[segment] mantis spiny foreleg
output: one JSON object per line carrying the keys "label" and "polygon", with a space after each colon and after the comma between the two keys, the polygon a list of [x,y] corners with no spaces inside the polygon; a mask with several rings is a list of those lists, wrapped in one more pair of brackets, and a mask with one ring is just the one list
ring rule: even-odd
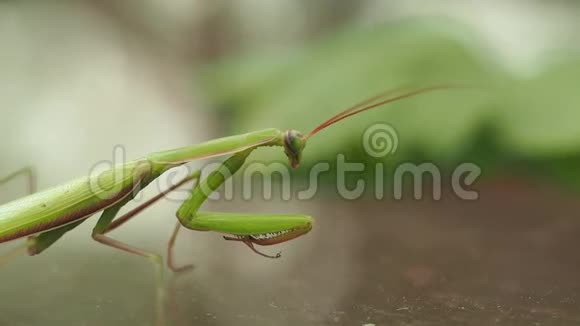
{"label": "mantis spiny foreleg", "polygon": [[[212,230],[220,232],[227,231],[219,228],[237,220],[240,221],[244,218],[253,218],[247,214],[225,213],[198,213],[199,209],[212,192],[218,189],[226,180],[232,176],[242,167],[253,148],[251,148],[232,155],[226,160],[204,180],[198,183],[187,200],[182,205],[177,212],[177,216],[181,224],[187,228],[195,230],[204,231]],[[262,253],[255,248],[251,240],[249,235],[239,235],[235,232],[232,233],[237,235],[234,237],[223,237],[227,240],[241,241],[257,254],[269,258],[280,258],[280,253],[273,256]],[[269,215],[274,219],[276,215]],[[255,217],[261,217],[256,214]],[[242,224],[239,228],[243,228]]]}

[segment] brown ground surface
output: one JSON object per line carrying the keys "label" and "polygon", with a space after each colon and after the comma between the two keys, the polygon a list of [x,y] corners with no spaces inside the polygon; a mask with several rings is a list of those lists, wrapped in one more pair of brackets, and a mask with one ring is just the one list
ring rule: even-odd
{"label": "brown ground surface", "polygon": [[[526,184],[503,181],[482,186],[480,201],[464,203],[449,195],[439,202],[428,200],[338,202],[324,199],[288,208],[288,211],[304,211],[317,217],[316,227],[311,234],[297,241],[282,246],[283,259],[271,261],[255,256],[240,246],[222,241],[214,234],[196,234],[195,240],[181,239],[180,260],[194,259],[198,261],[198,268],[190,274],[168,278],[170,325],[362,325],[369,323],[380,325],[574,325],[580,324],[580,277],[578,272],[580,267],[580,204],[573,194],[563,194]],[[63,245],[45,257],[17,262],[4,268],[2,285],[0,325],[137,325],[150,324],[153,311],[151,269],[146,262],[102,250],[90,255]],[[255,210],[255,203],[235,203],[229,208],[246,211]],[[271,210],[280,204],[269,204],[262,210]],[[264,248],[271,253],[279,248]]]}

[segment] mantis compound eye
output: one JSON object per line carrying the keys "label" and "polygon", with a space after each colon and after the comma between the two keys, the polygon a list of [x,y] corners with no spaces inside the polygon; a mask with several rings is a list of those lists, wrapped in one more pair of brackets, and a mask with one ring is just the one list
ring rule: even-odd
{"label": "mantis compound eye", "polygon": [[305,138],[303,134],[298,131],[294,130],[287,130],[284,135],[284,149],[285,153],[289,160],[290,165],[294,168],[298,167],[301,161],[302,157],[302,152],[304,148],[305,144]]}

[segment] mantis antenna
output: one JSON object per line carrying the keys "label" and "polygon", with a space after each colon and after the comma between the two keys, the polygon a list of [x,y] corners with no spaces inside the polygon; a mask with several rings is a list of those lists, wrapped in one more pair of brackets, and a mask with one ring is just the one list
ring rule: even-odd
{"label": "mantis antenna", "polygon": [[[402,88],[386,91],[370,98],[346,109],[322,123],[304,137],[307,139],[324,129],[346,118],[371,109],[406,98],[412,97],[419,94],[430,92],[438,90],[458,88],[464,87],[466,86],[450,85],[435,85],[433,86],[424,87],[404,92],[402,94],[391,96],[395,93],[401,92]],[[378,101],[380,102],[373,103],[373,102]]]}

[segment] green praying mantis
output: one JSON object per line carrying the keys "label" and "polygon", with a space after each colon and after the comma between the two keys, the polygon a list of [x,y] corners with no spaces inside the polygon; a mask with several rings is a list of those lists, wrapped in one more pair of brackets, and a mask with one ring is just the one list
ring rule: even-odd
{"label": "green praying mantis", "polygon": [[[174,260],[173,251],[176,238],[181,227],[198,231],[212,231],[222,233],[225,240],[240,242],[262,257],[279,258],[281,254],[269,255],[257,250],[255,245],[274,245],[294,239],[307,233],[312,229],[313,219],[309,216],[297,214],[286,215],[209,212],[199,212],[200,208],[212,192],[216,190],[242,167],[251,152],[260,147],[282,147],[291,167],[296,169],[301,161],[303,151],[309,139],[320,131],[346,118],[391,102],[423,93],[452,87],[446,84],[407,91],[394,96],[392,91],[382,93],[348,108],[324,122],[305,135],[295,130],[282,131],[275,129],[267,129],[208,141],[200,144],[153,153],[143,158],[116,166],[95,176],[82,177],[10,202],[0,206],[0,243],[27,237],[24,245],[0,258],[0,263],[25,252],[32,256],[41,253],[67,233],[96,213],[103,211],[92,232],[92,238],[102,244],[136,255],[146,257],[155,264],[157,273],[158,324],[163,324],[163,274],[164,264],[160,255],[140,249],[109,237],[108,233],[119,227],[172,191],[191,181],[198,181],[176,213],[177,222],[167,248],[167,265],[174,273],[191,269],[192,265],[177,266]],[[200,171],[195,170],[176,184],[121,216],[117,217],[121,208],[133,199],[139,191],[169,170],[194,160],[229,155],[218,168],[202,179]],[[28,174],[31,181],[33,177],[31,169],[24,169],[1,180],[1,184],[20,174]]]}

